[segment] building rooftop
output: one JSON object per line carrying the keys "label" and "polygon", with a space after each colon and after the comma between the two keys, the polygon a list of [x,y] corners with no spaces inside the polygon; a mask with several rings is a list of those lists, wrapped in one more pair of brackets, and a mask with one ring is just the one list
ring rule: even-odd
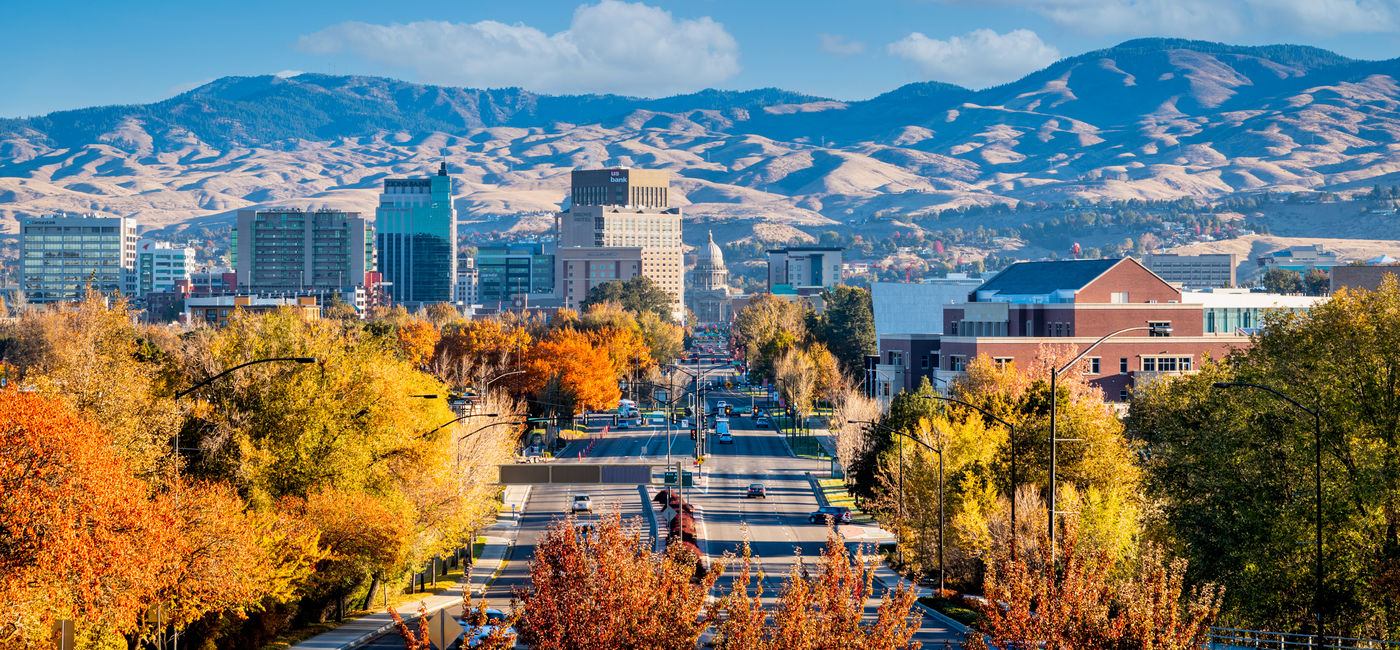
{"label": "building rooftop", "polygon": [[1124,258],[1105,258],[1107,259],[1019,262],[1011,265],[975,289],[976,294],[987,292],[1004,295],[1044,295],[1065,291],[1078,291],[1119,263]]}
{"label": "building rooftop", "polygon": [[1182,293],[1182,304],[1201,304],[1205,308],[1237,308],[1256,309],[1309,308],[1326,299],[1318,296],[1295,295],[1255,292],[1245,289],[1217,289],[1210,291],[1188,291]]}

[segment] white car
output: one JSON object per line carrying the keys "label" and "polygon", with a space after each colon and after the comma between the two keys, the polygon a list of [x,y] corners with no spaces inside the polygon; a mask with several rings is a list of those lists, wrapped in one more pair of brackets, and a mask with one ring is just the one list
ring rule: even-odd
{"label": "white car", "polygon": [[591,512],[591,498],[585,494],[579,494],[574,496],[571,512]]}

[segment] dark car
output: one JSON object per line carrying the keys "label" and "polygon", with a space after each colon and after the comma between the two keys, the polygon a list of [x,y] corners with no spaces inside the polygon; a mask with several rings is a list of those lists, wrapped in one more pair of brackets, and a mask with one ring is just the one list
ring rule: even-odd
{"label": "dark car", "polygon": [[846,507],[832,506],[822,506],[816,512],[809,514],[808,519],[809,523],[826,523],[827,517],[831,517],[836,524],[849,524],[851,520],[850,508]]}
{"label": "dark car", "polygon": [[764,485],[761,483],[753,483],[748,486],[746,497],[749,498],[766,498],[766,493]]}

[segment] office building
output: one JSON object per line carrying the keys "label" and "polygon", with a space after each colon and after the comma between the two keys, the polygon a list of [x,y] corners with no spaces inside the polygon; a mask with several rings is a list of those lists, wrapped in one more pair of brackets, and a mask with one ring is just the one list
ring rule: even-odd
{"label": "office building", "polygon": [[452,301],[457,277],[457,229],[456,216],[452,201],[452,181],[443,162],[436,175],[424,178],[386,179],[376,212],[376,227],[378,240],[379,268],[392,301],[414,308],[428,304]]}
{"label": "office building", "polygon": [[768,291],[776,293],[790,290],[802,295],[817,293],[835,286],[842,280],[842,249],[829,247],[791,247],[767,251],[768,277]]}
{"label": "office building", "polygon": [[1239,262],[1238,256],[1234,254],[1181,255],[1175,254],[1148,254],[1142,260],[1143,265],[1164,280],[1171,283],[1175,283],[1187,290],[1228,287],[1236,286],[1236,268]]}
{"label": "office building", "polygon": [[[566,248],[639,248],[641,252],[641,273],[672,295],[672,315],[678,322],[684,314],[684,245],[682,241],[681,209],[669,207],[669,173],[664,171],[616,168],[599,170],[575,170],[572,175],[571,207],[556,216],[557,255],[563,255]],[[574,295],[565,284],[564,265],[560,264],[558,282],[561,294]]]}
{"label": "office building", "polygon": [[1373,291],[1377,290],[1386,276],[1400,276],[1400,265],[1396,265],[1392,259],[1382,258],[1377,260],[1381,264],[1369,264],[1365,266],[1342,265],[1332,267],[1330,280],[1331,284],[1330,292],[1334,293],[1340,289],[1345,288],[1352,290],[1359,289]]}
{"label": "office building", "polygon": [[1292,270],[1304,275],[1311,268],[1329,270],[1337,266],[1344,266],[1347,262],[1334,253],[1323,249],[1320,244],[1309,246],[1295,246],[1267,253],[1256,257],[1254,273],[1250,280],[1252,282],[1259,282],[1269,270],[1276,269]]}
{"label": "office building", "polygon": [[172,292],[180,281],[188,281],[194,269],[194,249],[187,247],[176,247],[169,243],[143,239],[137,243],[136,281],[135,295],[145,296],[154,292]]}
{"label": "office building", "polygon": [[626,281],[642,274],[643,262],[643,250],[639,247],[566,247],[557,250],[560,284],[559,291],[563,306],[576,310],[593,287],[612,281]]}
{"label": "office building", "polygon": [[257,294],[280,293],[289,294],[338,292],[365,285],[367,273],[374,270],[373,231],[359,213],[330,210],[307,212],[292,207],[262,210],[243,210],[238,212],[232,250],[238,291]]}
{"label": "office building", "polygon": [[30,302],[40,303],[80,299],[89,285],[103,294],[131,293],[135,291],[135,269],[138,239],[134,221],[124,217],[71,216],[64,215],[20,219],[19,227],[20,253],[20,288]]}
{"label": "office building", "polygon": [[552,247],[543,244],[532,243],[504,246],[485,246],[478,249],[475,259],[477,282],[477,303],[501,303],[510,304],[512,296],[526,294],[536,297],[552,297],[555,292],[556,262]]}
{"label": "office building", "polygon": [[454,290],[455,303],[468,306],[480,303],[479,296],[479,275],[474,256],[464,256],[459,259],[458,264],[456,286]]}

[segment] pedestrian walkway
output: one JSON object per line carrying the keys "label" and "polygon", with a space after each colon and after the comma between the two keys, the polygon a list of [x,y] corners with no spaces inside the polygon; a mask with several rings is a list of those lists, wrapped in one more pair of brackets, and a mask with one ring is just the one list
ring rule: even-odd
{"label": "pedestrian walkway", "polygon": [[[473,597],[479,597],[504,568],[518,533],[519,517],[524,511],[531,486],[507,486],[503,504],[497,516],[497,522],[485,531],[485,542],[481,555],[474,564],[468,580],[460,581],[442,593],[425,597],[421,601],[429,614],[462,602],[463,589],[469,589]],[[291,650],[349,650],[393,629],[392,617],[385,608],[341,625],[331,630],[291,646]],[[404,605],[399,613],[406,622],[417,620],[418,602]]]}

